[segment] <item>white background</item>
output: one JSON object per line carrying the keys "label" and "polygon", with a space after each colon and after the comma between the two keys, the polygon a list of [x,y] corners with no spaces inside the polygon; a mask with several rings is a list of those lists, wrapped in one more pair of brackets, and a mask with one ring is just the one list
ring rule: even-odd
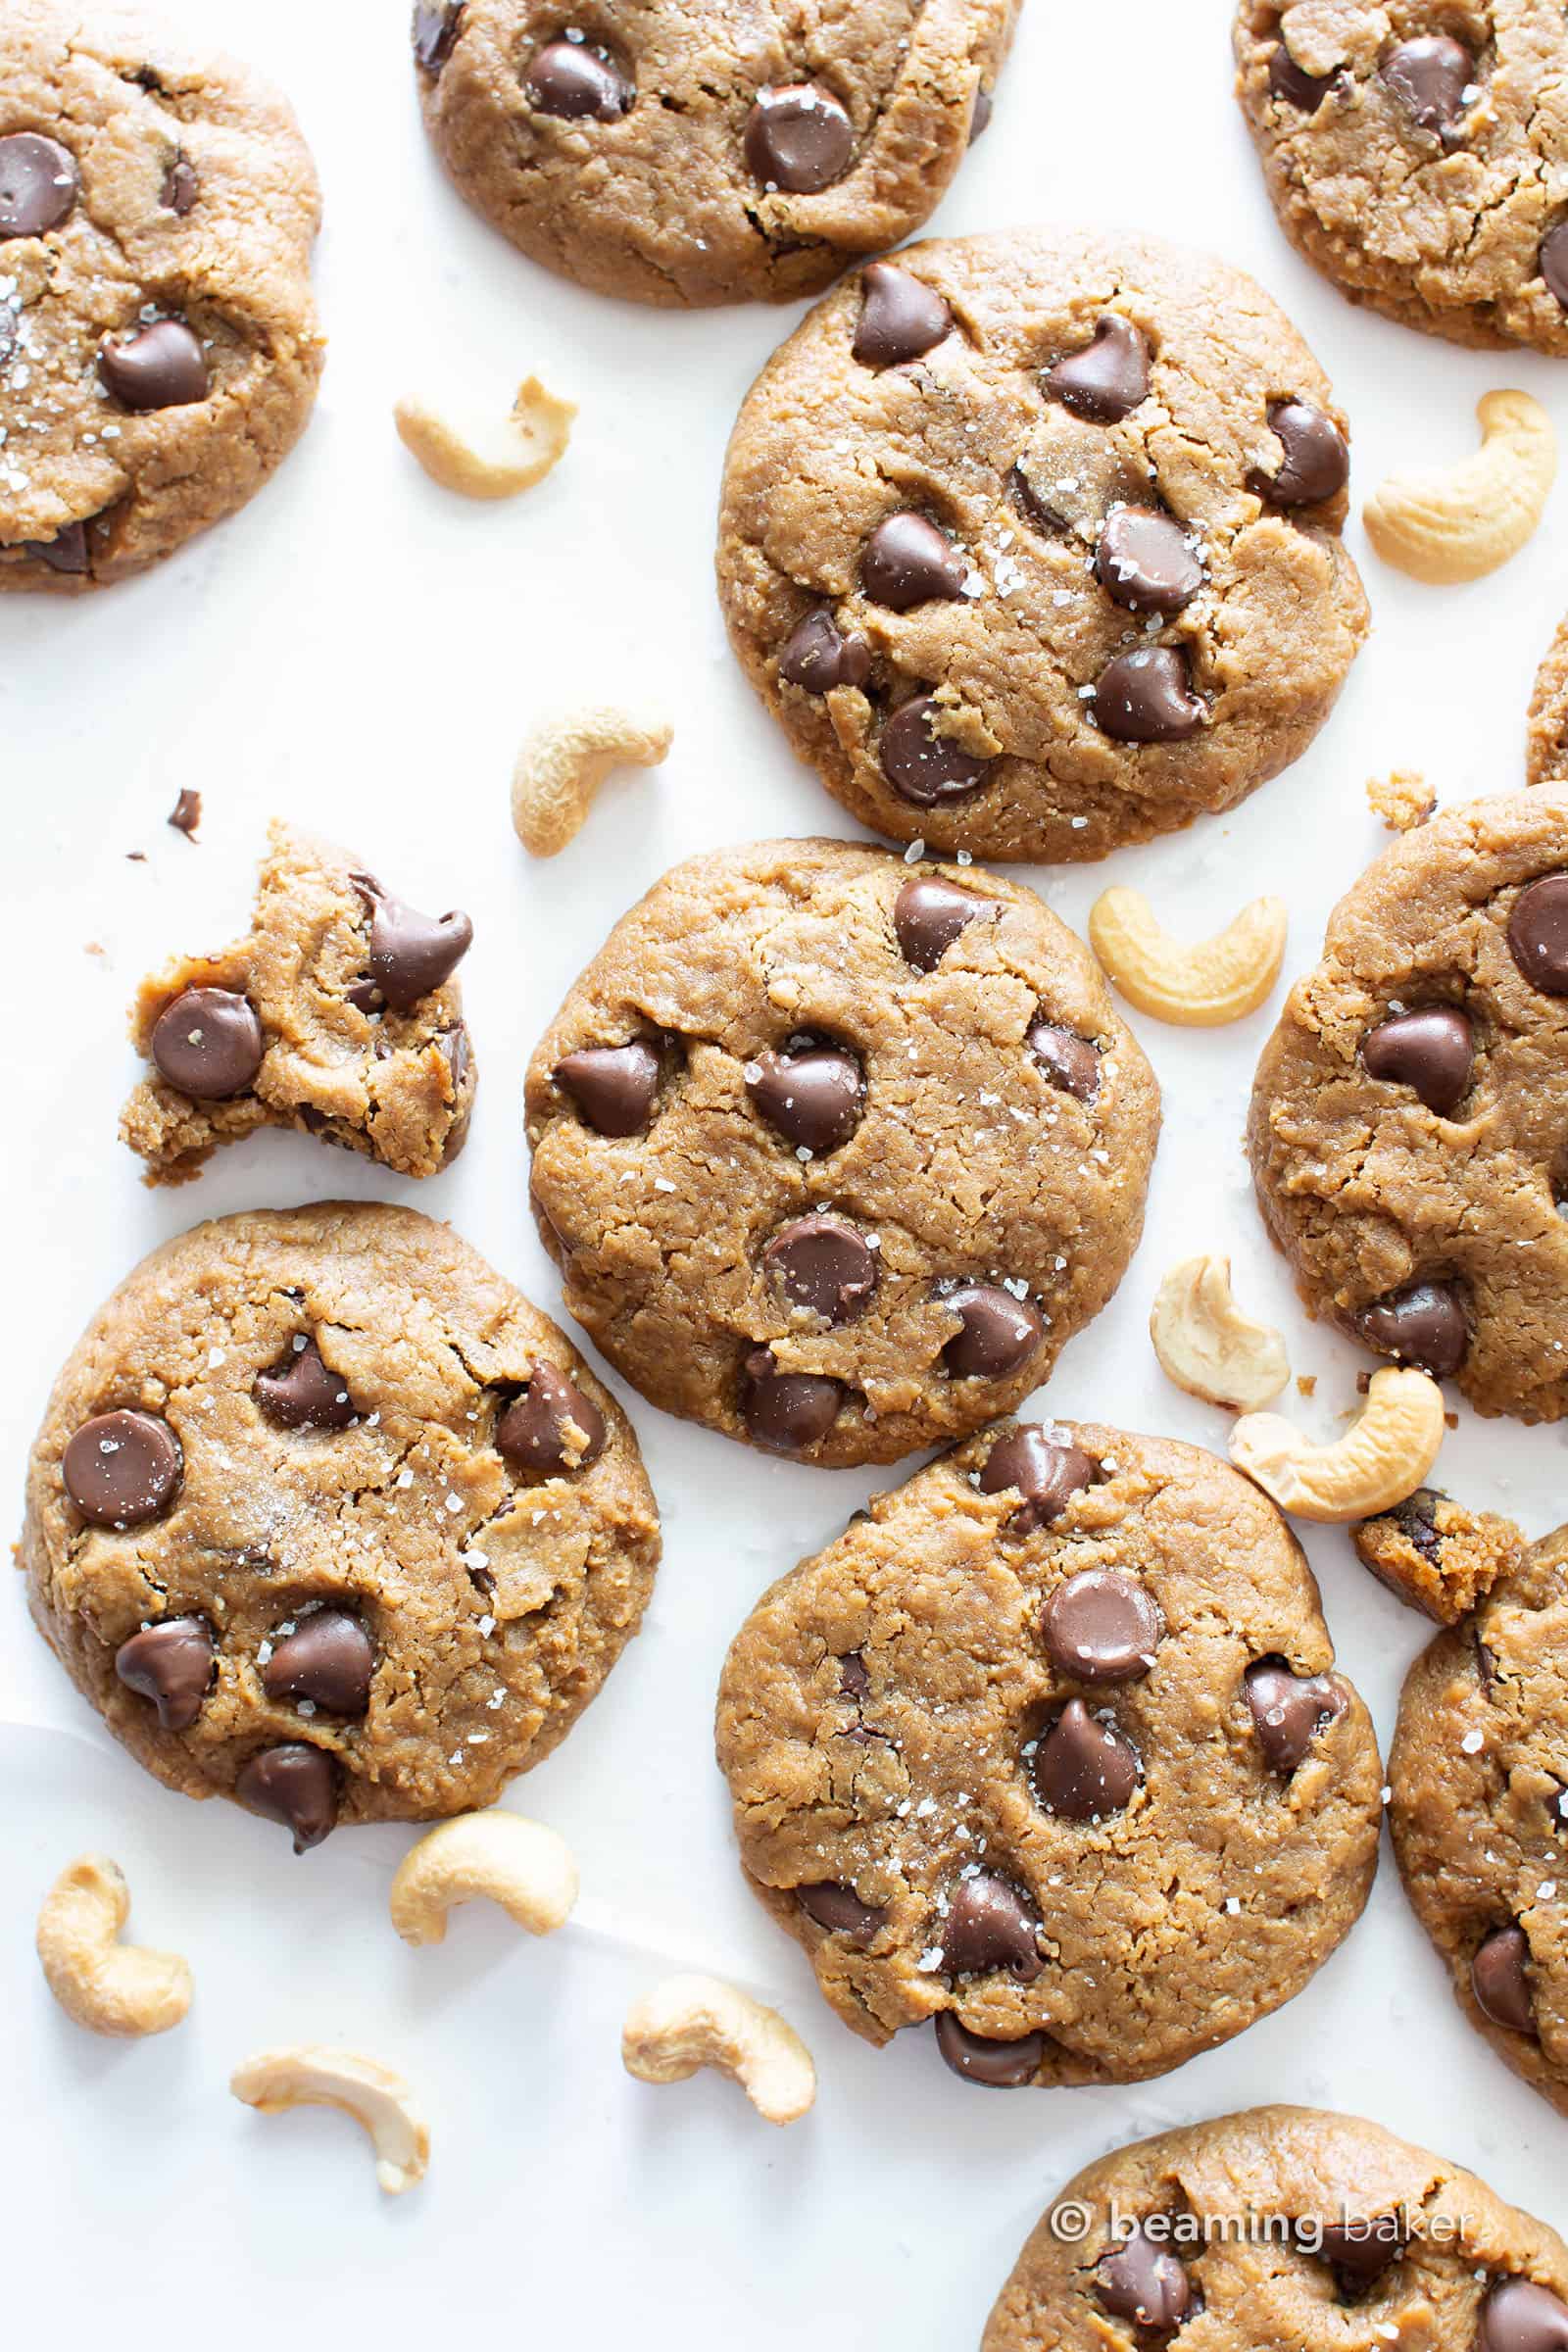
{"label": "white background", "polygon": [[[710,845],[850,825],[788,753],[727,656],[710,575],[720,456],[739,399],[796,313],[651,313],[591,297],[530,266],[465,211],[422,141],[399,0],[189,0],[188,15],[289,90],[320,167],[327,206],[318,283],[331,350],[319,411],[301,449],[250,510],[144,579],[90,599],[0,602],[10,1206],[4,1381],[5,1486],[19,1518],[24,1450],[59,1364],[98,1300],[148,1247],[203,1215],[346,1193],[408,1200],[455,1225],[552,1312],[560,1294],[526,1214],[520,1082],[531,1044],[612,920],[675,858]],[[1104,2147],[1162,2126],[1279,2096],[1360,2111],[1473,2167],[1549,2221],[1567,2223],[1568,2131],[1464,2027],[1386,1857],[1367,1918],[1289,2009],[1163,2082],[1128,2090],[981,2094],[945,2072],[926,2034],[875,2053],[847,2034],[740,1884],[710,1740],[712,1694],[724,1646],[761,1586],[837,1531],[877,1477],[782,1466],[661,1416],[625,1392],[664,1513],[667,1554],[646,1629],[565,1748],[512,1794],[572,1840],[585,1883],[578,1923],[537,1945],[483,1908],[460,1915],[442,1950],[407,1951],[384,1915],[404,1831],[347,1832],[300,1862],[270,1824],[165,1794],[105,1738],[28,1626],[17,1578],[0,1584],[1,2215],[7,2334],[77,2341],[92,2312],[128,2352],[203,2332],[258,2348],[296,2327],[359,2339],[502,2319],[537,2341],[793,2347],[814,2340],[948,2352],[972,2344],[1019,2243],[1055,2185]],[[462,975],[483,1073],[471,1144],[453,1173],[417,1188],[293,1135],[230,1150],[193,1189],[149,1194],[114,1129],[133,1070],[122,1022],[137,976],[170,952],[216,947],[244,922],[265,817],[276,810],[339,837],[417,905],[469,908],[478,937]],[[1292,257],[1273,223],[1231,90],[1227,0],[1031,0],[989,131],[932,225],[951,233],[1056,219],[1115,221],[1211,246],[1262,277],[1301,327],[1353,417],[1356,487],[1472,446],[1475,398],[1497,383],[1532,388],[1568,428],[1568,397],[1545,360],[1465,354],[1358,313]],[[1289,975],[1314,959],[1328,907],[1385,840],[1362,798],[1369,774],[1424,766],[1446,803],[1518,788],[1528,681],[1568,597],[1559,495],[1532,545],[1496,579],[1467,590],[1426,590],[1386,571],[1351,526],[1378,624],[1334,718],[1310,754],[1233,816],[1096,867],[1029,875],[1075,928],[1109,880],[1145,886],[1171,926],[1199,937],[1262,889],[1290,901]],[[1305,1324],[1252,1208],[1239,1143],[1249,1079],[1279,1000],[1244,1026],[1189,1034],[1134,1019],[1164,1085],[1166,1123],[1143,1248],[1113,1305],[1064,1351],[1049,1407],[1223,1446],[1227,1421],[1165,1384],[1145,1335],[1152,1290],[1175,1257],[1228,1248],[1242,1300],[1286,1327],[1296,1370],[1321,1376],[1302,1422],[1335,1434],[1364,1358]],[[142,1937],[188,1953],[199,1995],[176,2035],[123,2049],[80,2034],[47,1999],[30,1948],[35,1901],[61,1864],[89,1844],[124,1863]],[[617,2030],[628,2001],[674,1964],[730,1974],[782,2005],[819,2059],[815,2113],[779,2134],[717,2077],[653,2091],[621,2073]],[[530,864],[510,833],[507,778],[522,729],[578,691],[662,706],[678,729],[667,767],[615,786],[558,862]],[[263,2122],[227,2095],[228,2070],[252,2048],[290,2038],[343,2039],[402,2067],[428,2105],[435,2152],[422,2189],[384,2201],[352,2125],[322,2113]],[[529,370],[582,407],[569,456],[545,486],[501,509],[467,507],[427,483],[393,436],[393,400],[427,387],[501,407]],[[1389,1737],[1402,1669],[1425,1636],[1330,1529],[1307,1535],[1339,1650]],[[1561,1517],[1565,1434],[1464,1417],[1440,1465],[1442,1483],[1543,1533]],[[205,795],[199,848],[164,826],[180,786]]]}

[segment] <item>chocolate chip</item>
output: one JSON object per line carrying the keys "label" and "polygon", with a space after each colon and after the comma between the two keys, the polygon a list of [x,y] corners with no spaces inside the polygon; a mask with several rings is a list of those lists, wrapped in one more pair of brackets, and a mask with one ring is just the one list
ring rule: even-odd
{"label": "chocolate chip", "polygon": [[780,675],[785,681],[816,696],[844,687],[862,687],[869,677],[871,665],[870,649],[862,636],[841,632],[829,609],[822,607],[806,615],[793,631],[779,657]]}
{"label": "chocolate chip", "polygon": [[983,85],[977,89],[972,111],[968,144],[972,146],[984,133],[989,126],[994,114],[994,93]]}
{"label": "chocolate chip", "polygon": [[354,1613],[323,1606],[301,1620],[296,1631],[276,1642],[263,1671],[264,1689],[270,1699],[303,1700],[344,1717],[363,1717],[368,1711],[374,1661],[374,1647],[361,1620]]}
{"label": "chocolate chip", "polygon": [[1551,874],[1526,887],[1515,902],[1508,924],[1507,938],[1512,958],[1524,979],[1539,992],[1553,996],[1568,996],[1568,873]]}
{"label": "chocolate chip", "polygon": [[1420,1555],[1431,1565],[1439,1565],[1442,1553],[1442,1544],[1436,1521],[1437,1504],[1445,1498],[1439,1491],[1421,1487],[1396,1507],[1395,1515],[1399,1526]]}
{"label": "chocolate chip", "polygon": [[543,115],[565,120],[618,121],[630,111],[636,97],[635,85],[608,50],[579,41],[561,39],[546,44],[534,57],[522,84],[531,105]]}
{"label": "chocolate chip", "polygon": [[1028,1032],[1027,1043],[1036,1059],[1042,1064],[1052,1084],[1087,1104],[1097,1101],[1101,1079],[1100,1052],[1092,1043],[1060,1025],[1042,1020],[1035,1023]]}
{"label": "chocolate chip", "polygon": [[1047,2037],[1043,2032],[1033,2032],[1004,2041],[978,2034],[963,2026],[951,2011],[941,2011],[935,2019],[935,2039],[946,2066],[964,2080],[986,2087],[1021,2087],[1034,2080],[1045,2057]]}
{"label": "chocolate chip", "polygon": [[1143,744],[1178,742],[1192,737],[1202,723],[1203,703],[1193,691],[1186,653],[1177,647],[1144,647],[1111,659],[1098,678],[1088,707],[1096,724],[1114,740]]}
{"label": "chocolate chip", "polygon": [[1467,1015],[1452,1007],[1435,1006],[1395,1015],[1372,1029],[1362,1042],[1361,1058],[1371,1076],[1409,1087],[1427,1108],[1440,1115],[1449,1116],[1469,1090],[1474,1058],[1473,1033]]}
{"label": "chocolate chip", "polygon": [[1124,1735],[1092,1714],[1081,1699],[1069,1700],[1047,1732],[1040,1737],[1029,1759],[1029,1774],[1037,1798],[1046,1810],[1064,1819],[1081,1822],[1097,1820],[1125,1808],[1140,1783],[1138,1752]]}
{"label": "chocolate chip", "polygon": [[582,1048],[565,1055],[553,1071],[554,1080],[567,1095],[586,1123],[601,1135],[623,1139],[645,1128],[657,1094],[660,1077],[660,1060],[654,1050],[644,1041],[634,1040],[621,1047]]}
{"label": "chocolate chip", "polygon": [[[86,575],[89,570],[89,553],[85,526],[80,520],[66,525],[49,541],[26,543],[27,552],[58,573],[73,576]],[[0,318],[7,315],[0,309]]]}
{"label": "chocolate chip", "polygon": [[1336,72],[1321,77],[1310,74],[1296,62],[1281,41],[1273,49],[1269,62],[1269,85],[1271,93],[1303,113],[1314,116],[1341,76]]}
{"label": "chocolate chip", "polygon": [[961,1327],[942,1350],[949,1374],[956,1378],[1002,1379],[1016,1374],[1038,1349],[1044,1335],[1044,1318],[1033,1300],[993,1285],[968,1282],[942,1296],[941,1304],[958,1315]]}
{"label": "chocolate chip", "polygon": [[1102,530],[1094,560],[1097,578],[1115,604],[1133,612],[1171,615],[1183,610],[1204,585],[1204,570],[1181,526],[1169,516],[1145,507],[1123,506],[1109,515]]}
{"label": "chocolate chip", "polygon": [[1568,220],[1557,223],[1542,240],[1538,254],[1538,269],[1547,288],[1560,305],[1568,309]]}
{"label": "chocolate chip", "polygon": [[295,1431],[340,1430],[352,1424],[359,1412],[342,1377],[328,1368],[314,1337],[293,1344],[277,1364],[258,1375],[252,1394],[259,1408],[273,1425]]}
{"label": "chocolate chip", "polygon": [[[447,1057],[452,1086],[455,1093],[461,1093],[468,1077],[472,1062],[472,1054],[470,1038],[466,1024],[460,1022],[448,1030],[441,1032],[441,1042]],[[455,1152],[456,1145],[448,1143],[449,1155]]]}
{"label": "chocolate chip", "polygon": [[1396,2214],[1392,2212],[1370,2217],[1352,2217],[1344,2224],[1324,2225],[1317,2233],[1319,2257],[1356,2286],[1363,2286],[1383,2275],[1403,2252],[1407,2241]]}
{"label": "chocolate chip", "polygon": [[1066,1441],[1053,1439],[1040,1424],[1021,1424],[996,1443],[978,1476],[981,1493],[994,1494],[1015,1489],[1023,1500],[1004,1522],[1008,1532],[1023,1537],[1054,1522],[1074,1494],[1094,1483],[1097,1466],[1086,1453]]}
{"label": "chocolate chip", "polygon": [[893,926],[903,958],[921,971],[934,970],[949,947],[973,920],[999,917],[1004,909],[997,903],[934,877],[921,876],[903,884],[893,906]]}
{"label": "chocolate chip", "polygon": [[144,328],[123,341],[105,341],[99,353],[99,372],[106,389],[127,409],[139,413],[200,403],[206,400],[212,387],[208,360],[200,340],[184,322],[167,318]]}
{"label": "chocolate chip", "polygon": [[214,1676],[215,1650],[209,1627],[199,1616],[182,1616],[148,1626],[119,1645],[115,1658],[116,1676],[126,1688],[155,1703],[161,1728],[170,1732],[185,1731],[197,1720]]}
{"label": "chocolate chip", "polygon": [[1337,424],[1323,411],[1306,402],[1294,398],[1271,405],[1267,424],[1281,445],[1282,457],[1278,470],[1271,474],[1256,466],[1248,473],[1248,487],[1254,495],[1279,508],[1316,505],[1336,496],[1347,486],[1349,468],[1348,445]]}
{"label": "chocolate chip", "polygon": [[464,8],[459,0],[421,0],[413,13],[413,41],[416,63],[425,73],[438,74],[451,55],[461,28]]}
{"label": "chocolate chip", "polygon": [[195,841],[201,820],[203,802],[199,792],[188,789],[180,789],[173,808],[166,821],[170,827],[182,833],[188,840]]}
{"label": "chocolate chip", "polygon": [[1002,1877],[983,1871],[962,1879],[951,1896],[948,1913],[938,1931],[946,1973],[950,1976],[1003,1969],[1018,1984],[1029,1984],[1039,1977],[1044,1964],[1038,1946],[1038,1924],[1033,1912],[1018,1891]]}
{"label": "chocolate chip", "polygon": [[1418,127],[1445,135],[1451,132],[1465,107],[1467,91],[1475,79],[1475,60],[1461,44],[1447,36],[1426,36],[1403,42],[1385,59],[1380,75]]}
{"label": "chocolate chip", "polygon": [[796,1893],[801,1906],[813,1921],[827,1932],[842,1936],[852,1943],[862,1946],[869,1944],[885,1922],[885,1909],[864,1903],[850,1886],[832,1881],[796,1887]]}
{"label": "chocolate chip", "polygon": [[865,1101],[865,1082],[858,1059],[845,1048],[804,1039],[788,1041],[778,1052],[762,1052],[748,1068],[746,1090],[761,1117],[792,1146],[814,1154],[830,1152],[848,1141],[859,1123]]}
{"label": "chocolate chip", "polygon": [[865,596],[879,605],[902,613],[931,600],[957,600],[962,594],[966,566],[945,534],[923,514],[906,510],[883,519],[867,540],[860,559],[860,583]]}
{"label": "chocolate chip", "polygon": [[782,1227],[763,1252],[763,1266],[790,1303],[836,1327],[856,1319],[866,1310],[877,1284],[877,1257],[857,1229],[830,1214],[814,1213]]}
{"label": "chocolate chip", "polygon": [[454,910],[434,919],[384,893],[372,876],[361,873],[351,876],[352,884],[371,910],[369,957],[370,980],[386,1004],[398,1012],[408,1012],[426,996],[444,984],[466,954],[473,939],[472,925],[466,914]]}
{"label": "chocolate chip", "polygon": [[1248,1668],[1245,1678],[1246,1694],[1258,1743],[1271,1770],[1289,1778],[1302,1762],[1320,1731],[1347,1713],[1349,1703],[1348,1693],[1335,1676],[1297,1676],[1283,1657],[1274,1655],[1257,1660]]}
{"label": "chocolate chip", "polygon": [[1128,1573],[1109,1568],[1093,1568],[1074,1575],[1053,1592],[1041,1612],[1041,1635],[1048,1653],[1058,1673],[1091,1685],[1115,1684],[1136,1680],[1148,1673],[1165,1629],[1161,1610],[1146,1587]]}
{"label": "chocolate chip", "polygon": [[571,1380],[548,1364],[536,1363],[523,1390],[499,1418],[495,1443],[504,1459],[517,1472],[547,1474],[585,1469],[603,1454],[609,1436],[606,1418]]}
{"label": "chocolate chip", "polygon": [[335,1826],[337,1815],[337,1771],[331,1758],[320,1749],[301,1742],[284,1742],[260,1752],[243,1767],[234,1786],[237,1799],[249,1809],[291,1830],[296,1855],[319,1844]]}
{"label": "chocolate chip", "polygon": [[1492,2287],[1483,2309],[1477,2352],[1568,2352],[1568,2305],[1546,2288],[1523,2278],[1509,2278]]}
{"label": "chocolate chip", "polygon": [[1103,2310],[1154,2335],[1169,2335],[1179,2328],[1193,2311],[1194,2294],[1182,2264],[1169,2248],[1154,2241],[1137,2226],[1101,2259],[1095,2271],[1095,2293]]}
{"label": "chocolate chip", "polygon": [[749,117],[744,137],[745,158],[752,173],[762,185],[794,193],[816,193],[841,177],[852,159],[855,132],[847,112],[834,96],[814,83],[801,83],[767,88],[760,91]]}
{"label": "chocolate chip", "polygon": [[[841,1693],[858,1701],[869,1695],[871,1686],[869,1674],[860,1651],[852,1651],[839,1658]],[[861,1513],[860,1518],[867,1518],[869,1513]]]}
{"label": "chocolate chip", "polygon": [[1044,377],[1045,390],[1075,414],[1090,420],[1107,423],[1120,421],[1142,403],[1149,391],[1151,353],[1146,337],[1130,320],[1112,313],[1099,319],[1092,343],[1056,363]]}
{"label": "chocolate chip", "polygon": [[1453,1285],[1424,1280],[1364,1307],[1354,1320],[1359,1335],[1376,1351],[1420,1368],[1439,1381],[1452,1375],[1462,1363],[1469,1340],[1463,1307]]}
{"label": "chocolate chip", "polygon": [[163,1418],[135,1409],[116,1409],[90,1419],[75,1431],[63,1451],[62,1474],[67,1494],[83,1518],[95,1526],[122,1531],[144,1525],[167,1513],[180,1489],[183,1471],[183,1451],[173,1431]]}
{"label": "chocolate chip", "polygon": [[991,760],[967,753],[953,737],[935,732],[936,720],[948,714],[935,696],[921,695],[904,703],[889,717],[882,730],[879,755],[882,772],[897,793],[918,807],[930,808],[975,791],[985,780]]}
{"label": "chocolate chip", "polygon": [[862,305],[852,348],[856,360],[874,367],[897,366],[918,357],[944,340],[953,328],[953,315],[945,299],[906,270],[887,262],[872,262],[861,273]]}
{"label": "chocolate chip", "polygon": [[188,216],[197,202],[200,190],[199,174],[184,154],[177,154],[167,170],[161,193],[161,205],[181,218]]}
{"label": "chocolate chip", "polygon": [[760,1447],[784,1453],[798,1453],[825,1437],[836,1419],[845,1393],[837,1379],[778,1371],[768,1348],[756,1348],[747,1355],[744,1370],[742,1411],[749,1437]]}
{"label": "chocolate chip", "polygon": [[1533,1995],[1528,1974],[1531,1952],[1524,1931],[1518,1925],[1509,1925],[1491,1934],[1478,1948],[1472,1961],[1471,1980],[1474,1997],[1487,2018],[1500,2028],[1532,2035],[1537,2032]]}
{"label": "chocolate chip", "polygon": [[243,995],[217,987],[186,990],[165,1008],[151,1032],[150,1053],[157,1070],[168,1084],[196,1101],[221,1101],[242,1093],[252,1085],[261,1068],[265,1053],[264,1030],[255,1009]]}
{"label": "chocolate chip", "polygon": [[72,213],[80,189],[75,162],[68,150],[47,137],[31,132],[21,132],[0,138],[0,240],[41,236],[62,223]]}

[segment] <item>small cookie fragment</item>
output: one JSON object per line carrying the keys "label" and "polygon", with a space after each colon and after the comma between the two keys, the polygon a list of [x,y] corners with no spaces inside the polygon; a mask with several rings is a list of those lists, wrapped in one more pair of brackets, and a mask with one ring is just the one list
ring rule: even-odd
{"label": "small cookie fragment", "polygon": [[1389,830],[1401,833],[1411,831],[1428,821],[1435,811],[1437,804],[1436,796],[1418,770],[1395,769],[1386,777],[1369,779],[1365,790],[1370,809]]}
{"label": "small cookie fragment", "polygon": [[1390,1511],[1353,1527],[1350,1538],[1359,1560],[1390,1590],[1440,1624],[1452,1626],[1503,1578],[1517,1570],[1525,1551],[1525,1538],[1509,1520],[1494,1514],[1472,1511],[1438,1490],[1422,1487]]}

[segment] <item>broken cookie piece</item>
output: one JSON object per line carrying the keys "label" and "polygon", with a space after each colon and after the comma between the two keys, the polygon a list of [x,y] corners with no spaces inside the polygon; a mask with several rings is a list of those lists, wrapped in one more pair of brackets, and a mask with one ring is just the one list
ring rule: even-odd
{"label": "broken cookie piece", "polygon": [[1520,1531],[1505,1517],[1472,1511],[1435,1489],[1423,1487],[1391,1510],[1363,1522],[1352,1530],[1352,1542],[1359,1560],[1393,1592],[1442,1625],[1452,1625],[1469,1612],[1502,1577],[1518,1569],[1527,1546]]}
{"label": "broken cookie piece", "polygon": [[477,1076],[454,973],[472,939],[472,926],[465,913],[426,916],[393,897],[346,852],[274,820],[262,868],[253,929],[245,939],[214,956],[177,958],[142,983],[132,1014],[130,1035],[153,1071],[132,1093],[122,1115],[121,1137],[146,1163],[150,1182],[180,1182],[195,1176],[214,1149],[269,1126],[294,1127],[360,1152],[406,1176],[430,1176],[452,1161],[466,1139]]}

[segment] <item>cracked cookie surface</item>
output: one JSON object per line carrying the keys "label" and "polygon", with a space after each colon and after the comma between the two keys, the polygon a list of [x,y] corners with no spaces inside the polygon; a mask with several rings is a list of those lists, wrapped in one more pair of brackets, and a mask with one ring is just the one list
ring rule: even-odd
{"label": "cracked cookie surface", "polygon": [[1390,1763],[1392,1834],[1407,1896],[1449,1971],[1459,2007],[1501,2058],[1564,2114],[1568,2114],[1568,1529],[1559,1529],[1537,1544],[1461,1624],[1439,1636],[1413,1664],[1405,1683]]}
{"label": "cracked cookie surface", "polygon": [[1449,2352],[1538,2352],[1568,2339],[1568,2249],[1554,2230],[1502,2201],[1476,2177],[1356,2117],[1277,2104],[1218,2118],[1113,2150],[1068,2182],[1029,2238],[991,2315],[981,2352],[1128,2352],[1148,2345],[1237,2352],[1271,2344],[1301,2352],[1376,2352],[1396,2342]]}
{"label": "cracked cookie surface", "polygon": [[109,1729],[164,1785],[193,1796],[231,1795],[292,1829],[299,1850],[342,1822],[438,1817],[486,1805],[564,1738],[637,1629],[660,1556],[657,1514],[630,1425],[562,1334],[449,1229],[397,1206],[325,1203],[291,1211],[241,1213],[196,1227],[144,1259],[94,1319],[58,1380],[30,1458],[21,1560],[37,1625]]}
{"label": "cracked cookie surface", "polygon": [[1063,1343],[1107,1301],[1137,1246],[1159,1115],[1155,1081],[1087,952],[1028,888],[971,867],[912,866],[879,849],[805,839],[720,852],[676,866],[619,924],[566,1000],[531,1061],[526,1093],[534,1209],[572,1315],[650,1401],[738,1438],[832,1466],[895,1459],[1006,1411],[1046,1378]]}
{"label": "cracked cookie surface", "polygon": [[9,0],[0,31],[0,418],[6,430],[0,473],[0,589],[88,590],[135,572],[247,502],[295,443],[310,415],[324,355],[308,271],[320,207],[314,167],[287,104],[242,66],[203,54],[139,16],[109,9],[84,13],[54,0]]}
{"label": "cracked cookie surface", "polygon": [[847,2025],[873,2042],[933,2019],[940,2053],[960,2076],[996,2087],[1131,2082],[1157,2076],[1236,2034],[1297,1994],[1360,1915],[1377,1866],[1382,1772],[1366,1707],[1338,1673],[1310,1569],[1283,1520],[1257,1489],[1202,1450],[1096,1425],[1021,1425],[982,1434],[888,1494],[764,1595],[732,1644],[721,1681],[716,1735],[746,1878],[777,1922],[805,1947],[824,1995]]}
{"label": "cracked cookie surface", "polygon": [[617,0],[564,13],[550,0],[424,0],[414,10],[413,36],[421,106],[434,144],[466,200],[528,256],[601,292],[663,306],[698,307],[751,298],[788,300],[819,291],[852,260],[898,243],[933,212],[990,112],[992,88],[1009,46],[1018,0]]}
{"label": "cracked cookie surface", "polygon": [[1545,1422],[1568,1412],[1568,1227],[1561,1212],[1568,1177],[1568,786],[1553,785],[1446,811],[1383,852],[1331,915],[1321,962],[1294,988],[1254,1078],[1248,1140],[1259,1206],[1307,1304],[1373,1350],[1452,1380],[1479,1412]]}
{"label": "cracked cookie surface", "polygon": [[358,1152],[406,1176],[426,1177],[450,1163],[466,1140],[478,1076],[454,973],[472,937],[468,917],[456,911],[431,919],[394,898],[349,853],[274,820],[261,872],[253,929],[244,939],[211,956],[180,956],[142,983],[132,1016],[131,1039],[154,1072],[134,1089],[122,1113],[121,1138],[145,1161],[151,1182],[180,1182],[197,1175],[215,1149],[270,1126],[291,1127]]}
{"label": "cracked cookie surface", "polygon": [[1243,0],[1234,28],[1239,93],[1280,222],[1296,248],[1353,299],[1408,325],[1468,345],[1494,348],[1523,343],[1561,357],[1568,352],[1568,26],[1560,0]]}
{"label": "cracked cookie surface", "polygon": [[922,243],[859,272],[819,305],[769,363],[743,406],[726,460],[717,558],[720,598],[735,653],[801,756],[858,819],[886,835],[1001,858],[1088,859],[1229,808],[1300,756],[1329,713],[1369,623],[1361,583],[1341,540],[1348,464],[1346,423],[1323,373],[1276,304],[1250,279],[1219,263],[1153,242],[1061,228]]}

